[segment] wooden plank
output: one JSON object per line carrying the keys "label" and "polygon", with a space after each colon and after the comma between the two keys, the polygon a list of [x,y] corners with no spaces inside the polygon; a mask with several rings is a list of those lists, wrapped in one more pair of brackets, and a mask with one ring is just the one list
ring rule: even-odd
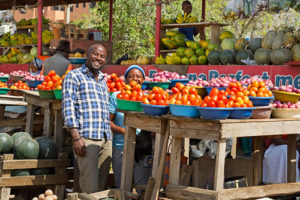
{"label": "wooden plank", "polygon": [[180,184],[179,183],[180,169],[181,156],[181,152],[182,138],[177,137],[173,137],[172,139],[171,148],[170,168],[169,183],[176,185]]}
{"label": "wooden plank", "polygon": [[0,106],[0,120],[3,120],[4,118],[5,110],[5,106],[1,105]]}
{"label": "wooden plank", "polygon": [[97,199],[101,199],[109,197],[113,197],[114,193],[114,190],[107,190],[103,191],[94,193],[91,193],[90,195]]}
{"label": "wooden plank", "polygon": [[262,165],[264,153],[263,148],[264,150],[264,145],[263,147],[264,142],[262,137],[253,137],[253,174],[253,179],[254,177],[253,184],[255,185],[259,185],[262,181],[262,173],[263,173],[262,169]]}
{"label": "wooden plank", "polygon": [[187,164],[189,161],[189,150],[190,142],[190,138],[184,138],[184,155],[187,159]]}
{"label": "wooden plank", "polygon": [[40,175],[36,176],[30,176],[16,177],[0,178],[0,187],[5,187],[20,186],[24,186],[43,185],[52,185],[67,184],[68,180],[68,179],[67,175],[62,176],[48,175]]}
{"label": "wooden plank", "polygon": [[10,198],[10,194],[11,188],[7,188],[3,187],[4,188],[0,188],[0,199],[3,200],[9,200]]}
{"label": "wooden plank", "polygon": [[168,142],[169,137],[170,133],[170,129],[169,124],[168,122],[166,129],[166,133],[164,134],[163,145],[162,151],[161,154],[161,158],[159,162],[158,169],[156,174],[154,174],[155,178],[155,183],[153,191],[151,196],[151,200],[157,200],[159,193],[159,191],[161,184],[162,177],[164,169],[166,158]]}
{"label": "wooden plank", "polygon": [[236,155],[237,143],[237,138],[235,138],[237,137],[233,138],[232,148],[231,149],[231,153],[230,151],[232,159],[236,159]]}
{"label": "wooden plank", "polygon": [[212,121],[185,121],[171,120],[170,123],[170,127],[172,128],[189,129],[198,129],[210,131],[215,130],[213,131],[219,130],[220,126],[220,124],[215,121],[211,120]]}
{"label": "wooden plank", "polygon": [[[43,160],[31,159],[27,159],[25,160],[4,160],[3,163],[2,169],[5,170],[24,169],[36,168],[55,167],[62,167],[71,166],[71,161],[68,159],[53,159]],[[8,155],[14,155],[12,154],[5,154]]]}
{"label": "wooden plank", "polygon": [[211,130],[211,131],[206,130],[192,129],[186,129],[170,128],[171,133],[170,131],[171,136],[176,137],[184,138],[184,137],[188,138],[199,139],[216,140],[219,138],[219,131],[215,131]]}
{"label": "wooden plank", "polygon": [[151,116],[146,115],[142,116],[128,115],[126,121],[126,126],[129,126],[135,128],[140,128],[140,129],[148,131],[158,133],[156,132],[160,132],[161,124],[161,120],[159,119],[151,118]]}
{"label": "wooden plank", "polygon": [[54,194],[56,194],[57,198],[60,199],[64,199],[65,187],[65,185],[55,185],[54,190]]}
{"label": "wooden plank", "polygon": [[46,108],[45,107],[44,118],[43,131],[43,135],[49,137],[51,137],[52,133],[51,135],[52,131],[52,124],[51,115],[52,113],[50,107]]}
{"label": "wooden plank", "polygon": [[215,175],[214,180],[214,190],[219,191],[223,189],[224,179],[225,160],[226,143],[226,139],[219,139],[218,142],[217,146],[216,159]]}
{"label": "wooden plank", "polygon": [[22,101],[7,100],[0,100],[0,105],[7,106],[27,106],[27,103]]}
{"label": "wooden plank", "polygon": [[180,179],[179,184],[183,186],[188,186],[190,185],[190,181],[193,170],[193,166],[191,165],[189,165],[183,164],[181,168],[180,175]]}
{"label": "wooden plank", "polygon": [[300,120],[291,121],[287,121],[281,120],[283,121],[273,121],[257,123],[258,122],[238,123],[222,124],[221,127],[221,136],[222,138],[235,137],[246,137],[263,136],[274,135],[291,134],[300,133]]}
{"label": "wooden plank", "polygon": [[61,111],[55,110],[54,111],[54,141],[56,144],[58,148],[58,151],[61,152],[63,147],[63,128],[64,122],[63,120]]}
{"label": "wooden plank", "polygon": [[[5,155],[1,156],[1,161],[2,159],[1,165],[7,161],[13,161],[14,155],[15,154],[3,154]],[[1,170],[1,178],[3,177],[8,178],[6,177],[11,177],[11,173],[10,169],[9,171],[4,170],[3,165],[1,168],[2,172]]]}
{"label": "wooden plank", "polygon": [[55,110],[61,111],[62,110],[62,106],[61,102],[54,102],[52,105],[52,109]]}
{"label": "wooden plank", "polygon": [[2,100],[17,101],[23,101],[23,96],[19,96],[7,95],[0,95],[0,102]]}
{"label": "wooden plank", "polygon": [[[25,123],[22,119],[16,118],[18,119],[4,119],[0,121],[0,127],[11,127],[20,126],[24,126],[26,125],[26,121]],[[41,119],[36,119],[38,120],[33,120],[33,125],[39,124],[43,124],[43,120]]]}
{"label": "wooden plank", "polygon": [[136,129],[131,127],[126,126],[125,129],[124,149],[123,155],[122,168],[121,183],[121,187],[120,187],[123,191],[127,191],[129,192],[131,191],[132,181],[133,172],[134,162],[134,158],[136,139]]}
{"label": "wooden plank", "polygon": [[152,195],[155,184],[155,179],[154,177],[150,177],[148,180],[148,181],[145,194],[144,199],[145,200],[149,200],[151,199],[151,195]]}
{"label": "wooden plank", "polygon": [[287,161],[287,178],[289,183],[294,182],[296,182],[296,168],[298,171],[298,168],[296,167],[298,163],[296,161],[296,150],[297,152],[296,145],[296,135],[288,135],[288,144]]}
{"label": "wooden plank", "polygon": [[219,44],[220,29],[220,25],[214,24],[215,25],[211,25],[210,28],[210,38],[211,44]]}
{"label": "wooden plank", "polygon": [[207,190],[199,188],[190,187],[174,185],[172,184],[168,184],[166,188],[166,195],[167,197],[175,200],[175,199],[186,200],[184,199],[191,200],[216,200],[217,192],[216,192],[212,190]]}
{"label": "wooden plank", "polygon": [[33,126],[34,112],[34,108],[33,104],[28,104],[27,108],[26,123],[25,131],[31,134],[33,133]]}
{"label": "wooden plank", "polygon": [[231,189],[227,189],[220,191],[219,190],[220,199],[228,200],[245,199],[255,199],[265,197],[270,197],[280,195],[285,195],[289,194],[298,193],[300,192],[300,183],[286,183],[284,184],[276,184],[260,186],[256,186],[239,188]]}
{"label": "wooden plank", "polygon": [[199,166],[200,168],[199,164],[199,160],[197,159],[198,160],[193,160],[192,164],[193,170],[192,182],[192,186],[195,187],[199,188],[200,186],[199,181],[200,173]]}
{"label": "wooden plank", "polygon": [[225,24],[214,22],[199,22],[195,23],[190,23],[174,24],[163,24],[161,25],[161,29],[179,28],[183,28],[198,27],[205,27],[215,25],[222,26],[226,26],[229,24]]}
{"label": "wooden plank", "polygon": [[42,99],[38,97],[29,95],[25,95],[25,102],[28,102],[26,103],[31,104],[45,108],[49,108],[50,104],[50,101],[45,99]]}

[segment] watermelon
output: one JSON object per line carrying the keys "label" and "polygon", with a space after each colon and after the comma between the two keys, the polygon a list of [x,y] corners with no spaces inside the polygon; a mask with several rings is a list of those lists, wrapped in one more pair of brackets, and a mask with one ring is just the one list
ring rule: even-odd
{"label": "watermelon", "polygon": [[27,136],[31,138],[31,135],[29,133],[25,132],[17,132],[13,134],[12,137],[14,143],[18,138],[23,136]]}
{"label": "watermelon", "polygon": [[209,63],[213,65],[217,65],[221,62],[219,60],[220,52],[217,50],[211,50],[213,51],[209,51],[211,52],[209,53],[207,58]]}
{"label": "watermelon", "polygon": [[25,137],[26,136],[19,138],[14,145],[14,150],[18,159],[34,159],[38,158],[39,154],[39,145],[37,141],[31,138]]}
{"label": "watermelon", "polygon": [[246,64],[244,63],[240,60],[244,60],[251,59],[249,53],[248,54],[247,50],[243,49],[243,50],[238,51],[235,58],[236,62],[241,65],[242,65]]}
{"label": "watermelon", "polygon": [[272,63],[276,65],[281,65],[287,62],[288,62],[289,57],[287,55],[285,51],[286,50],[280,49],[273,49],[271,52],[270,58]]}
{"label": "watermelon", "polygon": [[221,48],[224,50],[226,49],[230,50],[234,50],[235,39],[229,38],[227,38],[223,40],[221,44]]}
{"label": "watermelon", "polygon": [[13,140],[11,136],[6,133],[0,133],[0,154],[10,153],[13,146]]}
{"label": "watermelon", "polygon": [[272,50],[268,49],[261,48],[257,50],[254,55],[254,59],[257,64],[269,64],[271,61],[270,57],[271,51]]}
{"label": "watermelon", "polygon": [[11,176],[30,176],[30,170],[28,169],[18,169],[16,170],[12,170],[11,172]]}
{"label": "watermelon", "polygon": [[40,137],[36,138],[37,143],[38,141],[39,147],[39,154],[38,158],[41,159],[57,159],[58,155],[58,149],[56,144],[51,140],[46,137]]}
{"label": "watermelon", "polygon": [[249,43],[248,48],[254,53],[257,49],[261,48],[261,44],[262,38],[252,38]]}
{"label": "watermelon", "polygon": [[235,63],[235,55],[234,51],[230,50],[222,50],[219,57],[220,62],[224,65],[233,64]]}
{"label": "watermelon", "polygon": [[46,175],[50,174],[50,169],[48,168],[34,168],[36,169],[32,169],[30,172],[31,175]]}

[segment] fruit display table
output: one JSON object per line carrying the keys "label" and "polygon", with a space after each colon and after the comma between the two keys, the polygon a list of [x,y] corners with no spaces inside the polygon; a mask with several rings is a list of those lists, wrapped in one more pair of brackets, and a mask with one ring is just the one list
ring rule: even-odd
{"label": "fruit display table", "polygon": [[22,120],[18,119],[5,119],[4,115],[5,113],[5,107],[8,106],[27,106],[27,103],[23,101],[23,97],[19,96],[5,95],[0,95],[0,127],[12,127],[25,125],[25,124]]}
{"label": "fruit display table", "polygon": [[[37,106],[41,107],[45,110],[44,113],[43,136],[51,137],[53,129],[53,121],[55,122],[54,127],[55,127],[54,132],[54,141],[58,146],[59,152],[62,148],[62,135],[63,123],[62,119],[61,114],[58,114],[61,109],[61,100],[53,99],[46,99],[40,98],[39,93],[36,91],[24,91],[24,101],[27,102],[27,115],[26,126],[25,131],[31,134],[32,134],[33,130],[33,122],[35,109]],[[53,112],[56,117],[53,120]]]}
{"label": "fruit display table", "polygon": [[165,161],[165,157],[167,149],[167,145],[169,134],[167,130],[168,122],[167,120],[161,117],[147,115],[143,113],[139,112],[135,112],[119,110],[119,111],[124,113],[124,125],[126,126],[126,130],[124,142],[123,162],[122,167],[121,190],[129,192],[131,191],[133,173],[134,159],[135,148],[136,132],[137,128],[148,131],[156,133],[155,142],[155,147],[154,152],[153,163],[152,176],[155,176],[155,180],[153,192],[151,195],[151,199],[157,199],[161,179],[164,165]]}
{"label": "fruit display table", "polygon": [[[169,116],[165,116],[169,120],[170,132],[172,139],[171,153],[170,174],[169,184],[166,189],[166,194],[168,198],[177,199],[220,199],[224,200],[231,199],[251,199],[269,196],[288,194],[299,192],[300,184],[295,182],[296,176],[296,134],[300,134],[300,120],[294,119],[259,119],[235,120],[231,119],[225,120],[207,120],[192,118]],[[214,181],[214,190],[208,190],[199,188],[183,186],[179,186],[180,170],[180,163],[182,138],[208,139],[217,141],[217,148]],[[226,138],[233,138],[236,137],[253,137],[253,156],[254,186],[234,189],[223,189],[224,179],[225,156],[226,142]],[[263,140],[263,136],[278,135],[283,134],[288,134],[288,150],[287,161],[288,183],[284,184],[275,184],[271,185],[257,186],[262,180]]]}

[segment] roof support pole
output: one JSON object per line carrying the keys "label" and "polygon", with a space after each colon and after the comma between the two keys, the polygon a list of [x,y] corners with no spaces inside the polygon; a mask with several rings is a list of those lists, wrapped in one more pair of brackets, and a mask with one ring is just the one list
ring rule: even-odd
{"label": "roof support pole", "polygon": [[[202,17],[201,21],[204,22],[205,22],[205,13],[206,7],[205,9],[206,0],[202,0]],[[206,27],[202,26],[199,31],[200,31],[200,40],[204,40],[206,39],[205,36],[205,28]]]}
{"label": "roof support pole", "polygon": [[40,56],[42,55],[42,24],[43,8],[43,0],[38,0],[38,38],[37,49],[38,47],[37,55]]}
{"label": "roof support pole", "polygon": [[110,4],[109,17],[109,41],[112,42],[112,38],[113,24],[113,0],[110,0]]}
{"label": "roof support pole", "polygon": [[155,41],[155,57],[158,57],[160,54],[160,35],[161,19],[161,0],[156,0],[156,24]]}

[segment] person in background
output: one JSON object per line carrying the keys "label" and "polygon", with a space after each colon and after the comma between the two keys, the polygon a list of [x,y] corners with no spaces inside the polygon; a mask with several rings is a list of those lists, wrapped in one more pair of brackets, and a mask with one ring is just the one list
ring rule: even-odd
{"label": "person in background", "polygon": [[44,61],[44,65],[41,74],[46,75],[52,70],[53,70],[61,77],[64,75],[67,70],[69,70],[69,72],[72,68],[70,61],[68,59],[69,53],[71,52],[70,49],[70,42],[66,40],[60,40],[58,45],[56,49],[56,53],[52,56]]}
{"label": "person in background", "polygon": [[[110,98],[110,121],[111,127],[113,134],[113,145],[112,162],[112,166],[114,174],[115,184],[116,188],[120,188],[121,180],[122,163],[123,157],[124,143],[125,127],[123,124],[124,118],[124,114],[116,111],[117,107],[116,97],[119,92],[114,92]],[[150,133],[146,131],[137,130],[136,147],[135,153],[134,176],[134,185],[146,185],[151,174],[152,168],[152,146],[151,139],[149,139]],[[133,80],[141,85],[144,81],[145,77],[145,73],[143,69],[137,65],[132,65],[126,70],[125,74],[125,78],[126,84]]]}
{"label": "person in background", "polygon": [[[192,27],[188,28],[179,28],[178,31],[186,35],[187,39],[190,40],[194,41],[194,36],[196,36],[199,32],[199,28],[195,27]],[[192,6],[191,2],[187,0],[182,3],[182,9],[187,15],[191,13],[192,11]]]}
{"label": "person in background", "polygon": [[104,75],[101,71],[106,60],[106,50],[104,46],[99,44],[96,44],[89,47],[87,54],[87,59],[85,64],[80,68],[70,71],[66,76],[63,83],[62,98],[62,110],[65,127],[70,130],[70,134],[73,140],[73,149],[79,170],[79,185],[82,192],[89,193],[97,192],[105,189],[111,161],[111,156],[112,146],[111,139],[112,137],[111,132],[109,110],[109,94]]}
{"label": "person in background", "polygon": [[34,75],[40,74],[43,66],[43,61],[40,59],[36,57],[35,57],[29,65],[29,69],[28,71],[32,74],[36,74]]}

